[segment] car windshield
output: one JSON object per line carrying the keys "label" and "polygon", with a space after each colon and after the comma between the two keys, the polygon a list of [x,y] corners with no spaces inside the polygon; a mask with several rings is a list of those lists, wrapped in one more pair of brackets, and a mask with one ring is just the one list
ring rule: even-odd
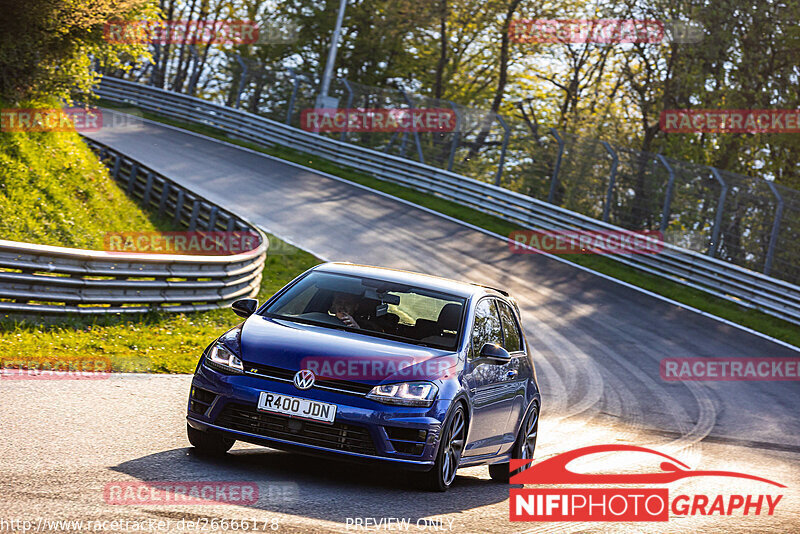
{"label": "car windshield", "polygon": [[262,314],[268,317],[285,319],[342,329],[444,349],[455,349],[461,336],[462,317],[466,299],[437,291],[386,281],[356,276],[314,271],[302,278],[266,308]]}

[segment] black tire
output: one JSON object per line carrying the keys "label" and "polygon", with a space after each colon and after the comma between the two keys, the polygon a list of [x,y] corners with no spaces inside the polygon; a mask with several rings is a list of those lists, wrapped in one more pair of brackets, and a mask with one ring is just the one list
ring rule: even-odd
{"label": "black tire", "polygon": [[[538,406],[534,405],[529,412],[520,428],[519,434],[512,453],[512,458],[517,459],[532,459],[534,455],[537,436],[538,438]],[[492,480],[505,483],[508,483],[510,476],[510,465],[507,461],[506,463],[495,464],[489,465],[489,473]]]}
{"label": "black tire", "polygon": [[189,442],[194,446],[198,453],[211,456],[216,456],[225,454],[234,445],[235,440],[220,435],[198,430],[192,427],[187,422],[187,433]]}
{"label": "black tire", "polygon": [[425,490],[443,492],[448,490],[454,481],[463,450],[466,442],[467,422],[466,411],[463,405],[459,402],[442,429],[439,448],[434,466],[430,471],[422,473],[414,473],[418,487]]}

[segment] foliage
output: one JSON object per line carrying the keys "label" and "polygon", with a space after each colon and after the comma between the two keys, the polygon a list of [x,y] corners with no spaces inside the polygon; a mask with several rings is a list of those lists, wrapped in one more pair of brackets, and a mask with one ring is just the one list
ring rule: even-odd
{"label": "foliage", "polygon": [[142,58],[148,58],[147,46],[142,44],[111,43],[104,38],[104,23],[114,20],[152,19],[158,15],[152,0],[25,0],[4,2],[0,26],[0,99],[14,105],[24,100],[48,98],[70,102],[75,95],[87,95],[98,78],[92,67],[93,59],[102,66],[128,68]]}

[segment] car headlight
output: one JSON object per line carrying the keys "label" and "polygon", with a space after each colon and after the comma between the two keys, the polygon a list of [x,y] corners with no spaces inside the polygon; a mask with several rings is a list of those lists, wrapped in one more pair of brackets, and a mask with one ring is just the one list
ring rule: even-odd
{"label": "car headlight", "polygon": [[206,356],[206,364],[212,368],[223,372],[240,374],[244,372],[242,361],[230,350],[220,343],[215,343]]}
{"label": "car headlight", "polygon": [[366,397],[382,403],[406,406],[420,406],[427,407],[431,406],[438,392],[438,388],[435,384],[428,382],[404,382],[406,383],[387,384],[374,387]]}

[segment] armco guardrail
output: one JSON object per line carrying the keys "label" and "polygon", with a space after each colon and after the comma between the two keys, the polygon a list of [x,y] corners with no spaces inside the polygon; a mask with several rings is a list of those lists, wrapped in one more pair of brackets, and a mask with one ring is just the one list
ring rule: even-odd
{"label": "armco guardrail", "polygon": [[[211,103],[197,98],[113,78],[105,77],[97,92],[101,97],[117,102],[131,104],[145,110],[176,119],[216,127],[237,138],[269,146],[277,145],[315,154],[339,164],[370,173],[379,178],[435,195],[518,224],[522,228],[552,230],[607,230],[627,232],[618,227],[500,187],[405,159],[331,139],[295,128],[246,112]],[[750,308],[754,308],[800,325],[800,287],[735,265],[665,243],[663,252],[656,254],[608,255],[613,259],[642,271],[660,276]]]}
{"label": "armco guardrail", "polygon": [[259,290],[268,244],[266,236],[255,226],[178,185],[167,178],[95,141],[86,140],[103,160],[108,160],[114,177],[133,196],[191,230],[255,232],[262,236],[258,248],[241,254],[222,256],[139,254],[74,249],[0,240],[0,313],[29,314],[76,314],[141,313],[155,309],[168,312],[202,311],[221,307],[238,298],[254,296]]}

